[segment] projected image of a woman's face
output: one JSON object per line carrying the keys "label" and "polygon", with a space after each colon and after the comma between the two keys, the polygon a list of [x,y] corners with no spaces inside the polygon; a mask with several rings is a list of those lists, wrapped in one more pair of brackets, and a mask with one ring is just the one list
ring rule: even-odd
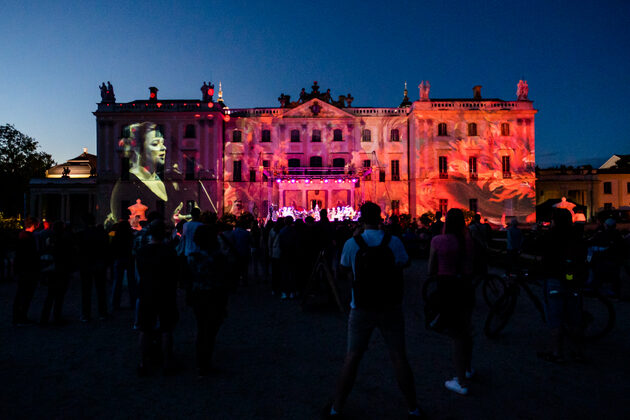
{"label": "projected image of a woman's face", "polygon": [[158,130],[152,130],[146,133],[145,140],[145,150],[147,161],[151,163],[153,167],[157,166],[158,164],[163,165],[165,164],[166,149],[162,135]]}

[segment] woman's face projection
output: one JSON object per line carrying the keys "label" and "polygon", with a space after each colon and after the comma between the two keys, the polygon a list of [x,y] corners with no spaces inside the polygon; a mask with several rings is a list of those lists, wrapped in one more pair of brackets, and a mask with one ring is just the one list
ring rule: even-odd
{"label": "woman's face projection", "polygon": [[155,130],[150,130],[152,131],[147,132],[145,139],[145,152],[148,160],[155,166],[158,164],[163,165],[165,164],[166,149],[163,138],[161,133]]}

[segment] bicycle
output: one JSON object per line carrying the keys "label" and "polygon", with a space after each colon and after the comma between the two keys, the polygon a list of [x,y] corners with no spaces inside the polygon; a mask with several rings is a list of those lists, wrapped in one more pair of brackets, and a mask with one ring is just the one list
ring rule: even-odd
{"label": "bicycle", "polygon": [[[613,329],[616,319],[616,314],[612,303],[604,296],[600,294],[598,289],[581,287],[570,291],[574,298],[580,299],[579,303],[582,309],[581,318],[582,325],[577,329],[564,326],[567,333],[571,337],[592,341],[603,337]],[[484,332],[488,338],[495,338],[506,327],[514,312],[521,288],[524,290],[540,314],[543,322],[546,322],[546,315],[544,307],[541,301],[533,292],[528,284],[527,275],[522,272],[515,275],[507,277],[506,289],[504,295],[497,300],[495,305],[490,310],[484,326]]]}
{"label": "bicycle", "polygon": [[[478,287],[481,283],[483,299],[490,308],[496,303],[496,301],[504,295],[506,286],[506,281],[500,275],[489,273],[474,276],[472,282],[473,288]],[[430,276],[424,283],[422,287],[422,296],[425,302],[428,300],[428,296],[437,290],[437,278],[434,276]]]}

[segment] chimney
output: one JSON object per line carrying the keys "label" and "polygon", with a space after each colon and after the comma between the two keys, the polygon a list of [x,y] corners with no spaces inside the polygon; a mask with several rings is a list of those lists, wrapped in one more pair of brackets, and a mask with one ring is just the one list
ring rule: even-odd
{"label": "chimney", "polygon": [[476,100],[480,100],[482,99],[481,94],[481,90],[482,86],[481,85],[477,85],[473,87],[473,99]]}

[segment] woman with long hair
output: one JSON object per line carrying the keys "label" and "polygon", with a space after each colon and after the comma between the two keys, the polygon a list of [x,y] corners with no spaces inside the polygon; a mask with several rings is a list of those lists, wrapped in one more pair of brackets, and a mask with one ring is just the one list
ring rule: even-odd
{"label": "woman with long hair", "polygon": [[436,236],[432,239],[428,266],[429,274],[437,276],[438,293],[440,297],[442,322],[446,333],[451,337],[453,346],[453,359],[457,376],[445,382],[445,388],[465,396],[468,392],[469,381],[473,373],[471,366],[472,350],[471,319],[474,302],[474,290],[471,279],[473,270],[473,244],[472,239],[466,227],[464,215],[460,209],[452,209],[447,212],[443,233]]}

